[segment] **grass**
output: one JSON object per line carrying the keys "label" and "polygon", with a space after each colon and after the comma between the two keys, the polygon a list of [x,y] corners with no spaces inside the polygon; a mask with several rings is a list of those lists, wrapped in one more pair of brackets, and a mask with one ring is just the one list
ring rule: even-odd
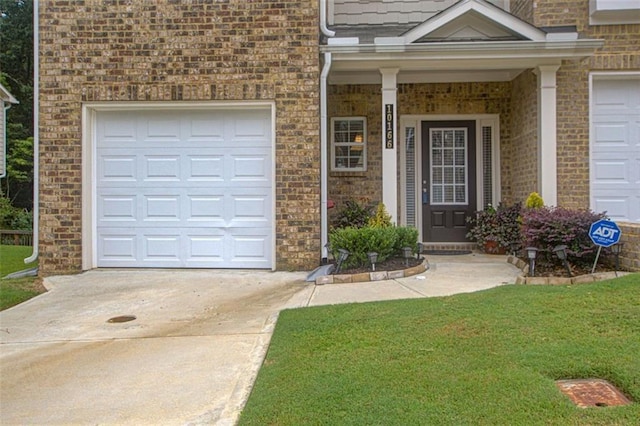
{"label": "grass", "polygon": [[571,378],[601,378],[609,380],[635,401],[640,399],[640,273],[605,282],[573,286],[506,286],[482,292],[449,297],[310,308],[284,311],[280,315],[267,356],[240,420],[240,425],[406,425],[410,424],[479,425],[509,424],[514,425],[636,425],[640,416],[640,404],[618,407],[580,409],[556,389],[555,380]]}
{"label": "grass", "polygon": [[37,261],[25,266],[23,259],[31,255],[32,251],[32,247],[21,246],[0,245],[0,311],[3,310],[27,300],[45,291],[39,279],[32,277],[28,277],[16,279],[1,279],[3,277],[11,273],[37,266]]}

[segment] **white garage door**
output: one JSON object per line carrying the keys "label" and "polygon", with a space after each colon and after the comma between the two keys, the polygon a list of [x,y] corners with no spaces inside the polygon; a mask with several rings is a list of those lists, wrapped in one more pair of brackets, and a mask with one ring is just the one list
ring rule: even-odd
{"label": "white garage door", "polygon": [[273,250],[273,186],[272,146],[270,109],[246,110],[143,111],[99,112],[97,116],[96,143],[96,207],[97,267],[250,268],[272,268]]}
{"label": "white garage door", "polygon": [[639,77],[617,80],[594,80],[593,89],[593,111],[591,161],[591,208],[598,212],[606,211],[610,218],[617,221],[625,221],[640,222],[640,75]]}

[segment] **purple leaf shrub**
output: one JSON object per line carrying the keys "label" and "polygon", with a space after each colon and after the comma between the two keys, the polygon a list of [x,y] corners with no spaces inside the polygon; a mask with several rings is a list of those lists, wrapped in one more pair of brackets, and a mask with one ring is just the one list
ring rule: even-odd
{"label": "purple leaf shrub", "polygon": [[532,246],[540,249],[537,260],[538,263],[546,263],[552,265],[562,265],[553,252],[553,248],[559,245],[567,245],[567,260],[573,264],[587,266],[595,260],[597,248],[588,236],[589,230],[592,223],[607,216],[603,213],[595,213],[589,210],[575,210],[559,207],[543,207],[523,210],[523,233],[526,247]]}

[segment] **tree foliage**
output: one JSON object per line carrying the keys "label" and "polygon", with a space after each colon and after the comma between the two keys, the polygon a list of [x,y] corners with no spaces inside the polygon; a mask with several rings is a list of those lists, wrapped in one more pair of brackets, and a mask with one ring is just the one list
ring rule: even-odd
{"label": "tree foliage", "polygon": [[13,205],[22,208],[31,208],[33,203],[33,157],[32,153],[33,139],[33,81],[34,75],[33,52],[33,2],[26,0],[0,0],[0,83],[9,90],[20,103],[11,107],[7,114],[7,177],[2,180],[0,188]]}

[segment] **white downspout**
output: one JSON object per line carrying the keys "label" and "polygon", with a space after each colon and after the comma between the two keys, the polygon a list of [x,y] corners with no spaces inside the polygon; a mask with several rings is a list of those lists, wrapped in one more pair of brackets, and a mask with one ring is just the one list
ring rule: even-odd
{"label": "white downspout", "polygon": [[320,28],[323,34],[328,37],[332,37],[335,36],[335,32],[327,28],[327,4],[326,0],[320,0]]}
{"label": "white downspout", "polygon": [[[328,153],[327,130],[327,79],[331,66],[332,59],[331,53],[324,53],[324,63],[320,79],[320,110],[321,108],[320,126],[321,150],[320,161],[321,221],[321,249],[322,263],[325,264],[328,258],[328,250],[327,246],[328,240],[328,204],[327,200],[328,184]],[[330,37],[335,36],[335,32],[328,29],[327,24],[327,0],[320,0],[320,27],[321,31],[325,36]]]}
{"label": "white downspout", "polygon": [[33,227],[32,250],[32,255],[24,260],[25,264],[33,262],[38,258],[39,232],[39,0],[33,0],[33,32],[34,44],[33,48],[34,62],[33,111],[34,129],[33,142],[34,148],[33,165],[34,163],[33,200]]}
{"label": "white downspout", "polygon": [[328,153],[327,120],[327,78],[331,67],[332,59],[331,53],[327,52],[324,55],[324,63],[320,80],[320,106],[321,110],[320,125],[320,134],[321,142],[320,169],[321,211],[321,238],[322,264],[326,263],[328,256],[328,250],[327,246],[328,240],[328,205],[327,201],[328,171]]}

